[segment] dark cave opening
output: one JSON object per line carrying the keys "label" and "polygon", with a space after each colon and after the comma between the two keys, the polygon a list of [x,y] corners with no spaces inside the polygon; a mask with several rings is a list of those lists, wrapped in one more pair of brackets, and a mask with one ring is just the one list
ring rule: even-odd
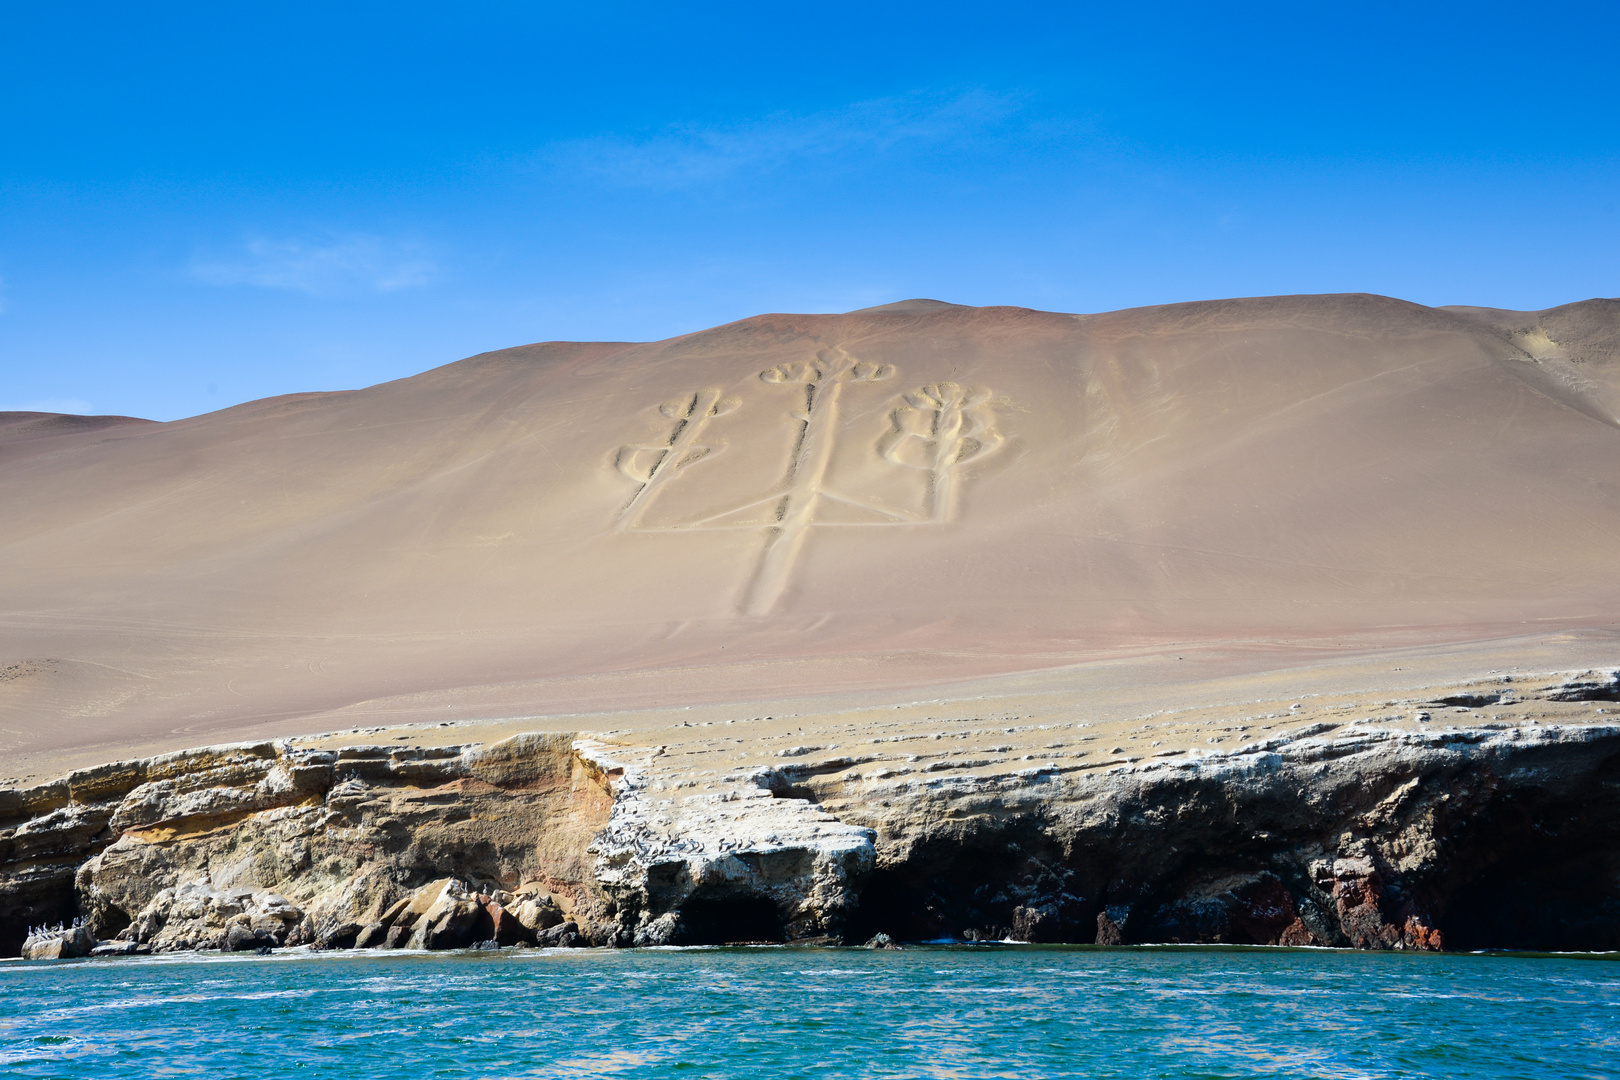
{"label": "dark cave opening", "polygon": [[1555,862],[1534,861],[1465,885],[1455,890],[1450,907],[1439,922],[1449,951],[1468,951],[1493,949],[1542,952],[1620,951],[1620,869],[1612,858],[1598,856]]}
{"label": "dark cave opening", "polygon": [[690,945],[716,945],[783,942],[786,936],[781,915],[776,905],[764,897],[731,897],[688,900],[680,909],[680,943]]}
{"label": "dark cave opening", "polygon": [[119,907],[107,904],[99,913],[93,924],[93,929],[99,939],[109,939],[126,929],[132,922],[130,915]]}
{"label": "dark cave opening", "polygon": [[1448,950],[1620,951],[1620,797],[1620,758],[1619,754],[1602,762],[1582,782],[1510,789],[1447,830],[1452,850],[1449,872],[1432,886],[1440,911],[1437,920]]}
{"label": "dark cave opening", "polygon": [[20,956],[29,931],[33,926],[44,925],[70,924],[80,913],[72,887],[72,878],[68,877],[55,880],[22,897],[5,898],[11,902],[3,906],[7,916],[0,919],[0,958]]}
{"label": "dark cave opening", "polygon": [[881,932],[899,941],[998,940],[1007,938],[1054,943],[1091,943],[1096,939],[1099,901],[1086,898],[1099,890],[1085,885],[1086,870],[1066,864],[1060,850],[1027,821],[949,842],[937,842],[917,851],[903,864],[874,870],[851,917],[846,939],[858,944]]}
{"label": "dark cave opening", "polygon": [[[1433,941],[1448,950],[1620,951],[1620,755],[1561,782],[1509,783],[1484,770],[1462,779],[1442,775],[1425,780],[1443,793],[1432,826],[1440,851],[1420,873],[1403,875],[1380,860],[1369,876],[1325,881],[1290,849],[1304,840],[1317,840],[1320,826],[1310,819],[1291,821],[1296,833],[1262,834],[1258,827],[1287,814],[1287,808],[1249,807],[1238,817],[1184,799],[1175,828],[1155,825],[1112,835],[1107,844],[1059,844],[1034,821],[997,822],[962,828],[912,847],[907,858],[875,869],[851,914],[845,939],[858,944],[881,931],[900,941],[1004,939],[1038,942],[1107,943],[1355,944],[1368,916],[1357,890],[1376,892],[1377,922],[1391,929],[1368,947],[1419,947],[1424,926],[1441,932]],[[1403,839],[1391,828],[1379,843]]]}

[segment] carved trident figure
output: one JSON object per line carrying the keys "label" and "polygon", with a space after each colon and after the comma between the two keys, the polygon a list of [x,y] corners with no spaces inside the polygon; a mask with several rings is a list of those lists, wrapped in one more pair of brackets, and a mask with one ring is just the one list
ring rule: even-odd
{"label": "carved trident figure", "polygon": [[766,383],[802,386],[802,410],[790,414],[801,423],[789,468],[760,564],[744,595],[743,611],[749,614],[762,614],[770,610],[785,587],[790,570],[812,522],[816,503],[823,495],[822,488],[835,441],[839,395],[846,382],[876,382],[893,377],[894,367],[860,362],[841,349],[822,350],[814,360],[785,363],[761,372],[759,378]]}
{"label": "carved trident figure", "polygon": [[634,495],[621,509],[613,524],[616,531],[625,531],[634,527],[656,490],[679,469],[708,455],[713,448],[696,443],[698,437],[711,418],[729,413],[739,407],[740,401],[734,397],[723,397],[721,389],[709,388],[670,399],[659,407],[660,414],[676,422],[667,440],[661,444],[640,444],[621,447],[614,458],[614,465],[620,473],[640,485]]}
{"label": "carved trident figure", "polygon": [[993,428],[987,405],[989,391],[965,388],[951,381],[921,387],[903,396],[904,404],[890,413],[894,429],[878,446],[884,458],[892,463],[928,472],[929,521],[942,523],[955,517],[957,492],[956,467],[991,454],[1004,440]]}
{"label": "carved trident figure", "polygon": [[[783,363],[758,373],[761,382],[790,390],[791,447],[785,474],[758,494],[718,509],[700,497],[672,520],[647,525],[651,503],[689,466],[713,454],[725,444],[705,445],[700,439],[709,421],[739,408],[739,400],[711,387],[665,401],[658,411],[674,425],[662,440],[619,447],[612,465],[638,487],[613,520],[615,530],[764,529],[764,545],[740,595],[739,608],[746,614],[767,614],[780,600],[809,531],[818,524],[894,526],[944,523],[956,518],[960,468],[999,449],[1005,440],[995,431],[988,391],[945,382],[922,386],[901,396],[888,415],[890,429],[875,446],[882,460],[923,475],[922,505],[893,506],[882,496],[863,499],[858,492],[840,491],[828,475],[840,434],[840,397],[846,384],[875,383],[894,377],[893,366],[858,361],[841,348],[823,349],[812,359]],[[672,494],[680,507],[682,482]]]}

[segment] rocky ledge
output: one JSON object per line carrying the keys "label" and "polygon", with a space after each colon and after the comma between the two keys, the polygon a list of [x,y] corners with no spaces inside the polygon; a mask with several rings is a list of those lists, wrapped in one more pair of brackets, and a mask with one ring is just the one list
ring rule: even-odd
{"label": "rocky ledge", "polygon": [[[208,949],[497,947],[762,942],[843,943],[878,938],[1100,943],[1204,942],[1398,949],[1620,950],[1620,730],[1600,704],[1620,700],[1620,674],[1604,672],[1520,682],[1510,690],[1461,688],[1398,704],[1401,714],[1324,719],[1296,710],[1287,733],[1223,748],[1026,765],[988,757],[925,762],[870,740],[859,755],[790,747],[777,762],[698,777],[659,747],[606,742],[580,733],[522,735],[489,745],[315,747],[292,741],[212,747],[83,770],[48,785],[0,792],[0,953],[41,958]],[[1556,723],[1523,714],[1486,720],[1480,707],[1515,702],[1557,706]]]}

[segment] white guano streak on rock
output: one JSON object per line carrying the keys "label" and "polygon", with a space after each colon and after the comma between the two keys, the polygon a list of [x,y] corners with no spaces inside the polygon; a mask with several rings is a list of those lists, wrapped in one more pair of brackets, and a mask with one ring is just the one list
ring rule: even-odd
{"label": "white guano streak on rock", "polygon": [[770,773],[762,768],[744,778],[724,778],[717,790],[681,795],[679,776],[661,766],[654,748],[611,746],[589,739],[574,742],[575,753],[613,778],[615,801],[608,826],[593,842],[596,880],[624,905],[640,910],[639,943],[657,943],[658,931],[644,932],[658,918],[693,897],[765,897],[775,902],[785,921],[824,931],[837,922],[874,863],[874,831],[840,822],[804,799],[775,798],[765,785]]}

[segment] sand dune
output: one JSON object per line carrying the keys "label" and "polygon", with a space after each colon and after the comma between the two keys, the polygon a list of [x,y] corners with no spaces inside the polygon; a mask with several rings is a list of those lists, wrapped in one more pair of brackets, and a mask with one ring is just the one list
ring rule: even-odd
{"label": "sand dune", "polygon": [[377,721],[638,708],[930,685],[1171,649],[1241,651],[1254,671],[1284,655],[1350,652],[1615,627],[1620,616],[1620,300],[1593,300],[1540,312],[1425,307],[1371,295],[1236,299],[1084,316],[914,301],[840,315],[765,315],[658,343],[546,343],[493,352],[367,390],[272,398],[173,423],[0,413],[0,774],[30,770],[33,762],[320,729],[358,709]]}

